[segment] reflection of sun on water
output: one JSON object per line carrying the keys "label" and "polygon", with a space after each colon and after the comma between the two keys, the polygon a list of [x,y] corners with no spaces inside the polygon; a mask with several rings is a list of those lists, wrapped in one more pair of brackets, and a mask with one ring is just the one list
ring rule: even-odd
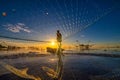
{"label": "reflection of sun on water", "polygon": [[57,58],[52,58],[48,60],[51,62],[56,62],[57,60]]}

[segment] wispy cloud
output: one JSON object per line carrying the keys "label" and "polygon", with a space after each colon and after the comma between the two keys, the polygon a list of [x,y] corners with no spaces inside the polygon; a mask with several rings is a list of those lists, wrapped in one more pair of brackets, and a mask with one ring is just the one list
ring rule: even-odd
{"label": "wispy cloud", "polygon": [[80,37],[85,37],[85,35],[80,35]]}
{"label": "wispy cloud", "polygon": [[6,30],[16,33],[18,33],[22,31],[29,33],[31,33],[31,31],[28,27],[27,28],[25,24],[21,23],[16,23],[18,24],[10,24],[2,25],[6,27]]}

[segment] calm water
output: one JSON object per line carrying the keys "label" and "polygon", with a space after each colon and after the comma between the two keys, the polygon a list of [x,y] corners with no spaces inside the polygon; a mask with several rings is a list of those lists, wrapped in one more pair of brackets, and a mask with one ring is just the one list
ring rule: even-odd
{"label": "calm water", "polygon": [[[104,57],[93,56],[81,55],[65,55],[67,56],[63,57],[64,67],[63,76],[63,80],[92,80],[91,77],[95,76],[102,75],[109,73],[110,73],[116,70],[119,71],[120,69],[120,58]],[[29,68],[28,73],[36,76],[39,76],[46,80],[46,79],[48,80],[49,79],[48,76],[45,75],[44,71],[42,71],[41,67],[44,66],[45,66],[55,69],[56,64],[57,60],[58,59],[54,56],[47,56],[45,57],[38,57],[26,58],[12,59],[8,59],[10,60],[6,59],[2,60],[3,61],[10,64],[19,69],[22,69],[27,67]],[[0,67],[1,71],[0,69],[0,80],[10,80],[14,79],[19,80],[26,80],[21,78],[13,74],[10,74],[10,72],[6,70],[2,67]]]}

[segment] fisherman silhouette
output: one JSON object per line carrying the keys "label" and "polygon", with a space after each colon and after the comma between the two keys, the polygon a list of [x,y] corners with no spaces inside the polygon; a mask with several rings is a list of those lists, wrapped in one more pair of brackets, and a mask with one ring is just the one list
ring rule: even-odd
{"label": "fisherman silhouette", "polygon": [[62,36],[59,30],[58,29],[56,35],[57,33],[57,42],[62,42]]}
{"label": "fisherman silhouette", "polygon": [[62,35],[59,30],[57,30],[56,37],[58,45],[58,47],[57,54],[60,55],[61,51],[61,47],[62,43],[61,45],[62,39]]}

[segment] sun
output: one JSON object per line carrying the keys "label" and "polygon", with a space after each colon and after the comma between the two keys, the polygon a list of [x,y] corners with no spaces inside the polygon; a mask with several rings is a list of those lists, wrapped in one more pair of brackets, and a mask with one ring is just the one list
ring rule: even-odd
{"label": "sun", "polygon": [[57,42],[53,39],[49,41],[52,41],[49,43],[49,47],[53,48],[57,48]]}
{"label": "sun", "polygon": [[55,44],[54,40],[53,42],[52,40],[51,45],[54,46]]}

